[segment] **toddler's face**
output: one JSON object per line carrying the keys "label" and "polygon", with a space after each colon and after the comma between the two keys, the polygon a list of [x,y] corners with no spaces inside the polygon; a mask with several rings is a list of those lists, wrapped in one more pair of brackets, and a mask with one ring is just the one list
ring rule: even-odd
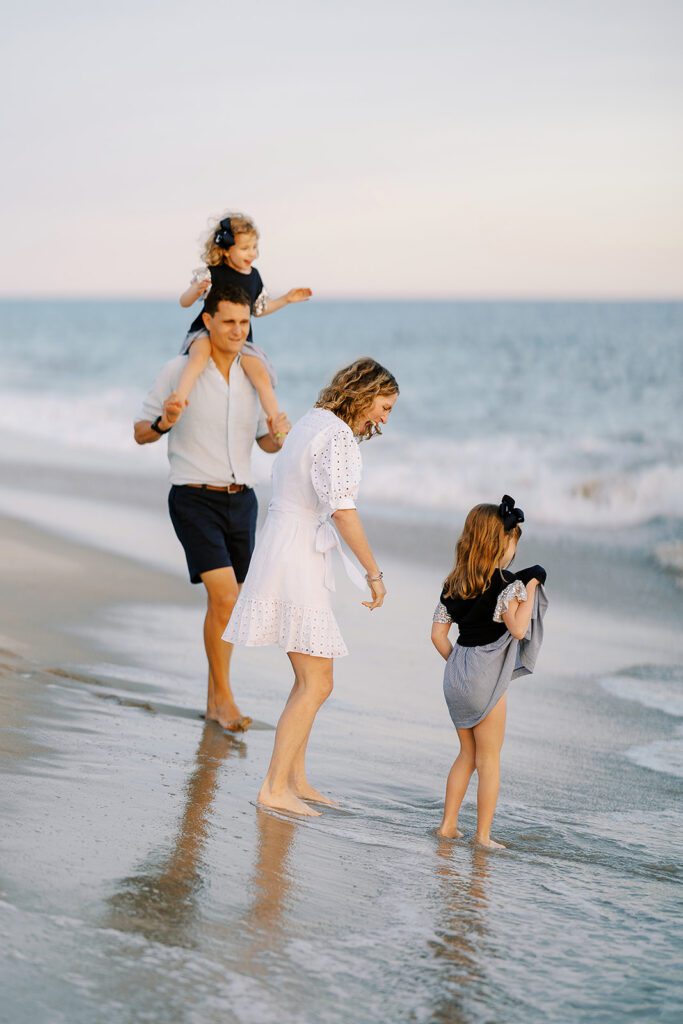
{"label": "toddler's face", "polygon": [[228,251],[228,262],[230,266],[242,273],[247,273],[250,271],[252,264],[258,256],[258,237],[254,234],[248,234],[242,233],[235,236],[235,243]]}

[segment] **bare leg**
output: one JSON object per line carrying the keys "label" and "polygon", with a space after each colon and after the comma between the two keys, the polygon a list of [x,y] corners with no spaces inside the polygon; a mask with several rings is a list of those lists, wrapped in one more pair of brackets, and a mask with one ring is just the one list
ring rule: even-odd
{"label": "bare leg", "polygon": [[506,714],[506,695],[504,695],[482,722],[473,728],[475,747],[475,762],[478,775],[477,810],[477,831],[475,839],[481,845],[490,848],[505,848],[502,844],[494,842],[490,837],[490,831],[495,811],[499,791],[500,773],[500,753],[504,738]]}
{"label": "bare leg", "polygon": [[448,775],[444,808],[442,821],[437,831],[439,835],[449,838],[460,838],[463,834],[458,827],[458,819],[459,811],[473,773],[475,769],[475,743],[472,729],[457,729],[460,742],[460,751]]}
{"label": "bare leg", "polygon": [[201,335],[192,342],[187,357],[187,365],[181,374],[176,393],[181,402],[186,402],[199,375],[205,370],[211,354],[211,343],[208,335]]}
{"label": "bare leg", "polygon": [[310,816],[319,814],[304,803],[293,789],[292,781],[295,776],[295,766],[305,754],[306,745],[317,712],[333,690],[333,660],[296,653],[288,653],[295,672],[295,683],[278,723],[273,752],[268,772],[258,796],[259,804]]}
{"label": "bare leg", "polygon": [[261,405],[268,419],[274,419],[279,413],[278,401],[267,369],[263,361],[256,356],[243,354],[241,360],[242,368],[258,394]]}
{"label": "bare leg", "polygon": [[[290,780],[290,787],[299,798],[329,806],[337,806],[336,802],[321,793],[310,784],[306,776],[305,761],[307,747],[312,727],[312,723],[294,759]],[[287,705],[291,701],[301,684],[297,675],[297,667],[293,664],[295,675],[295,682],[288,698]]]}
{"label": "bare leg", "polygon": [[224,728],[234,731],[246,731],[252,720],[243,716],[235,702],[230,684],[230,667],[233,645],[223,641],[222,637],[237,599],[240,587],[237,583],[233,568],[227,567],[203,573],[201,579],[207,591],[207,609],[204,625],[204,639],[209,669],[206,720],[216,720]]}

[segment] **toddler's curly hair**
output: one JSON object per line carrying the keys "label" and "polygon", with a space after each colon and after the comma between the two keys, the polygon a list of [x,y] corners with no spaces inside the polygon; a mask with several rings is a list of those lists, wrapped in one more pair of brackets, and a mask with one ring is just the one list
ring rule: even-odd
{"label": "toddler's curly hair", "polygon": [[232,232],[235,237],[241,234],[252,234],[259,238],[259,232],[252,218],[240,212],[234,212],[229,210],[216,217],[210,219],[208,232],[202,238],[202,260],[208,266],[218,266],[227,261],[227,251],[221,248],[215,244],[215,237],[221,220],[230,217]]}

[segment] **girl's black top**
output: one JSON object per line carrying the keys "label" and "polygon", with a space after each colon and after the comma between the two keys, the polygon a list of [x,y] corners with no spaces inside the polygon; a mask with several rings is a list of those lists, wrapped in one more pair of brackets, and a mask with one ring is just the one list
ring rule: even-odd
{"label": "girl's black top", "polygon": [[[236,286],[245,291],[250,301],[250,309],[252,313],[257,299],[264,290],[263,282],[257,269],[252,267],[249,274],[244,274],[224,263],[217,266],[208,267],[211,277],[211,289],[221,290],[225,286]],[[206,310],[204,305],[202,309],[191,325],[188,333],[192,334],[204,328],[202,313]],[[250,325],[247,341],[252,342],[252,330]]]}
{"label": "girl's black top", "polygon": [[443,590],[440,597],[440,602],[453,622],[457,623],[459,630],[457,645],[468,647],[485,645],[495,642],[508,630],[503,622],[493,622],[493,616],[500,593],[518,578],[525,584],[533,578],[539,578],[539,572],[545,580],[545,571],[538,565],[514,573],[504,570],[495,572],[486,591],[472,598],[446,597]]}

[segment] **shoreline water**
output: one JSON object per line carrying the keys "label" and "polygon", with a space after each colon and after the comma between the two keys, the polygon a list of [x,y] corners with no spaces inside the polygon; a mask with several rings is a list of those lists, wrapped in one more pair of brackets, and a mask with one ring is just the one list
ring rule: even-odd
{"label": "shoreline water", "polygon": [[[363,448],[365,468],[360,508],[390,589],[385,608],[370,616],[339,570],[336,611],[351,655],[335,664],[335,690],[312,735],[311,780],[343,803],[314,821],[297,823],[253,807],[291,677],[286,657],[276,648],[235,652],[237,701],[256,723],[242,738],[201,722],[206,672],[201,633],[205,595],[187,582],[184,558],[167,519],[164,446],[135,450],[129,433],[141,391],[180,344],[188,315],[163,303],[28,305],[0,308],[3,452],[0,462],[1,682],[0,777],[0,981],[7,1024],[252,1024],[344,1024],[362,1013],[363,1022],[621,1024],[676,1020],[680,1006],[678,916],[683,749],[679,555],[682,535],[680,449],[675,430],[683,305],[475,305],[338,303],[259,321],[259,337],[281,374],[283,402],[294,419],[310,405],[322,380],[348,358],[368,350],[397,373],[403,392],[386,438]],[[428,641],[431,616],[466,506],[511,492],[528,514],[518,564],[543,563],[549,569],[547,635],[535,675],[512,683],[495,834],[509,847],[500,857],[435,839],[445,779],[457,745],[441,693],[442,664]],[[475,812],[473,791],[462,809],[465,832],[471,835]],[[98,342],[92,345],[92,310],[97,309]]]}
{"label": "shoreline water", "polygon": [[[391,591],[382,615],[370,617],[338,571],[337,611],[352,654],[336,665],[336,690],[316,729],[311,752],[312,777],[344,800],[340,809],[303,825],[258,812],[252,805],[272,742],[272,729],[289,684],[285,658],[276,648],[237,652],[235,664],[238,698],[258,726],[240,739],[200,722],[205,673],[200,633],[204,597],[184,579],[184,565],[166,572],[45,530],[41,526],[0,518],[5,570],[2,703],[7,717],[0,757],[4,793],[0,919],[6,940],[1,968],[11,1024],[123,1022],[346,1022],[349,1006],[363,1006],[366,1021],[566,1021],[675,1019],[675,887],[681,876],[672,834],[680,825],[678,776],[642,765],[667,756],[661,747],[677,740],[666,674],[682,653],[673,617],[664,614],[673,584],[648,562],[645,569],[605,551],[590,586],[619,591],[619,602],[577,602],[570,576],[557,570],[557,561],[576,565],[576,550],[549,554],[551,608],[538,671],[523,685],[512,684],[497,834],[511,846],[504,858],[481,857],[466,844],[439,843],[430,833],[438,821],[443,782],[456,745],[440,692],[441,667],[427,636],[446,536],[375,521]],[[160,482],[135,490],[139,509],[162,526],[166,514]],[[527,980],[540,954],[557,969],[531,992]],[[638,573],[652,605],[647,616],[634,617],[641,601],[630,580]],[[60,478],[76,515],[84,482]],[[660,707],[633,699],[653,685]],[[472,793],[462,813],[466,829],[473,826]],[[537,560],[531,530],[523,561]],[[110,502],[95,478],[89,495]],[[509,957],[510,931],[516,934],[515,956]]]}

